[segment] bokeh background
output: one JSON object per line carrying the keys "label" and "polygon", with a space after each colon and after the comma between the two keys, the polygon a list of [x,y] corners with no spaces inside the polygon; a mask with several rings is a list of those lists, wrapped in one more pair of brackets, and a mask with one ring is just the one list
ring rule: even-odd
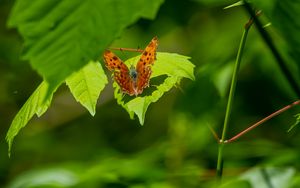
{"label": "bokeh background", "polygon": [[[244,25],[250,18],[242,6],[223,10],[225,6],[230,5],[233,1],[196,1],[166,0],[159,10],[154,20],[141,20],[126,29],[112,45],[116,47],[143,48],[156,34],[160,42],[158,51],[179,53],[191,57],[191,62],[196,65],[195,72],[196,81],[183,80],[179,88],[175,88],[166,94],[157,102],[149,107],[144,126],[140,126],[137,119],[131,121],[126,111],[119,106],[114,98],[111,83],[105,88],[98,101],[97,112],[94,118],[75,100],[66,86],[62,85],[55,94],[50,109],[40,118],[35,118],[19,133],[14,142],[11,157],[8,157],[5,135],[15,115],[42,80],[40,76],[31,68],[29,63],[19,59],[22,53],[22,39],[15,29],[7,29],[6,24],[14,1],[0,0],[0,170],[0,187],[154,187],[209,187],[214,185],[218,146],[208,127],[213,127],[219,135],[221,134],[231,76]],[[228,134],[229,138],[257,121],[297,99],[295,94],[283,75],[271,53],[256,29],[252,27],[249,33],[242,61]],[[295,121],[294,115],[300,111],[298,106],[264,124],[225,148],[224,167],[224,180],[231,180],[244,175],[259,167],[264,167],[277,175],[292,178],[290,182],[297,184],[298,180],[300,138],[297,128],[290,133],[286,132]],[[267,29],[278,48],[284,52],[285,44],[279,34],[270,25]],[[123,60],[136,55],[132,52],[116,52]],[[294,66],[290,61],[290,68]]]}

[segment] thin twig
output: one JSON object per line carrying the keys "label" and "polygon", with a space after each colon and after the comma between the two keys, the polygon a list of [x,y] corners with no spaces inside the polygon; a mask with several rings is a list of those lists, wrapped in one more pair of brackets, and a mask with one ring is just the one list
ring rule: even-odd
{"label": "thin twig", "polygon": [[278,115],[295,106],[300,104],[300,100],[296,101],[275,112],[259,121],[246,129],[239,133],[233,137],[225,141],[224,142],[224,143],[228,143],[232,142],[236,140],[243,135],[247,133],[258,126],[264,123],[270,119]]}
{"label": "thin twig", "polygon": [[217,134],[215,130],[209,125],[207,125],[212,134],[219,144],[220,140],[220,139]]}
{"label": "thin twig", "polygon": [[123,51],[138,52],[143,52],[143,50],[141,49],[125,48],[121,48],[111,47],[108,49],[115,50]]}
{"label": "thin twig", "polygon": [[[254,18],[250,18],[248,22],[245,24],[245,28],[248,29],[250,26],[251,28],[251,26],[253,23]],[[259,9],[257,12],[256,10],[255,17],[255,18],[261,15],[262,13],[261,9],[260,11]]]}

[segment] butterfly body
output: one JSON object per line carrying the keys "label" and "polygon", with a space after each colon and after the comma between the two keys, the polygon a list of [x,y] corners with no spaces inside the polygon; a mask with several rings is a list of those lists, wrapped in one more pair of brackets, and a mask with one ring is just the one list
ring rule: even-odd
{"label": "butterfly body", "polygon": [[157,37],[154,37],[145,49],[135,67],[133,65],[129,68],[123,63],[121,59],[112,52],[108,50],[105,51],[103,56],[106,66],[109,70],[113,72],[114,79],[120,87],[123,92],[129,95],[134,95],[136,96],[142,93],[144,88],[148,87],[150,78],[152,72],[151,67],[156,59],[156,51],[158,43]]}
{"label": "butterfly body", "polygon": [[138,74],[136,69],[132,64],[129,70],[129,75],[134,82],[136,82]]}

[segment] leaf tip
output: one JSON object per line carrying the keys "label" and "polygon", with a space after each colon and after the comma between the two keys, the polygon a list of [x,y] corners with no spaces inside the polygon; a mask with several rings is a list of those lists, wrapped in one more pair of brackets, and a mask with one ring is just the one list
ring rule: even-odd
{"label": "leaf tip", "polygon": [[6,140],[8,144],[8,155],[9,159],[11,155],[11,150],[12,146],[13,138],[8,138],[10,137],[6,136]]}
{"label": "leaf tip", "polygon": [[243,1],[239,1],[237,2],[232,4],[223,8],[223,9],[227,9],[239,6],[244,5],[244,2]]}
{"label": "leaf tip", "polygon": [[196,79],[194,74],[193,73],[190,77],[191,80],[194,81],[196,80],[194,79]]}
{"label": "leaf tip", "polygon": [[144,118],[139,118],[139,122],[142,127],[144,124]]}
{"label": "leaf tip", "polygon": [[88,110],[91,116],[95,116],[96,112],[97,111],[93,108],[89,109]]}

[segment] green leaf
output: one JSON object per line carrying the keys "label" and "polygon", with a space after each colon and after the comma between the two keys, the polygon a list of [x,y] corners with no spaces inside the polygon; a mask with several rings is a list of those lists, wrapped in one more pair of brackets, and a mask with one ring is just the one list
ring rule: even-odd
{"label": "green leaf", "polygon": [[19,175],[10,183],[9,188],[34,187],[69,187],[73,186],[77,184],[79,180],[78,175],[74,172],[66,168],[58,167],[52,167],[54,168],[42,169],[36,169],[28,171]]}
{"label": "green leaf", "polygon": [[[120,90],[118,85],[114,82],[115,92],[115,97],[120,105],[129,113],[132,119],[135,113],[138,116],[140,124],[143,125],[144,123],[146,111],[151,103],[158,101],[158,99],[162,97],[164,93],[168,91],[179,83],[182,78],[188,78],[194,81],[194,65],[189,61],[189,57],[172,53],[168,53],[158,52],[157,55],[157,59],[152,67],[153,73],[150,78],[152,78],[164,75],[167,75],[163,82],[157,86],[153,92],[149,95],[141,97],[136,97],[132,99],[127,102],[124,101],[124,94]],[[127,61],[124,63],[128,65],[135,64],[141,56],[137,56],[127,60]]]}
{"label": "green leaf", "polygon": [[293,129],[298,125],[300,124],[300,113],[299,113],[295,115],[296,119],[295,123],[289,128],[287,132],[289,132]]}
{"label": "green leaf", "polygon": [[232,4],[228,6],[224,7],[224,9],[227,9],[239,6],[243,5],[245,3],[243,1],[239,1],[237,2]]}
{"label": "green leaf", "polygon": [[114,81],[113,86],[115,90],[114,91],[114,95],[116,99],[118,104],[120,105],[129,113],[130,119],[134,119],[134,111],[131,111],[127,106],[125,103],[124,99],[123,101],[123,96],[124,96],[120,91],[120,89],[117,83],[115,82]]}
{"label": "green leaf", "polygon": [[51,91],[51,95],[47,95],[49,85],[47,82],[43,81],[29,98],[26,102],[22,107],[13,120],[11,125],[7,133],[6,138],[7,141],[9,146],[9,155],[10,155],[12,143],[13,143],[14,138],[22,128],[26,126],[26,125],[33,116],[35,113],[39,116],[41,116],[48,108],[51,102],[53,94],[54,93],[56,89],[55,89]]}
{"label": "green leaf", "polygon": [[33,68],[50,84],[50,88],[55,87],[61,83],[74,72],[80,69],[91,60],[95,60],[113,40],[121,34],[122,30],[142,17],[147,18],[154,18],[157,11],[163,0],[155,0],[151,1],[145,0],[137,0],[133,1],[127,0],[83,0],[45,0],[41,1],[37,0],[33,1],[29,0],[17,0],[13,8],[8,25],[11,27],[17,27],[25,42],[24,59],[29,60]]}
{"label": "green leaf", "polygon": [[73,73],[70,77],[67,78],[66,83],[67,84],[76,100],[76,101],[80,102],[83,106],[87,108],[87,109],[93,117],[94,116],[98,97],[100,93],[104,88],[108,81],[103,69],[100,63],[98,62],[91,62],[77,72]]}
{"label": "green leaf", "polygon": [[[153,71],[151,78],[163,75],[167,75],[171,77],[188,78],[192,80],[195,80],[194,73],[194,68],[195,66],[189,61],[190,57],[185,56],[174,53],[171,53],[157,52],[157,60],[156,60],[152,69]],[[141,56],[136,57],[128,60],[128,64],[129,63],[137,62],[140,57]]]}

